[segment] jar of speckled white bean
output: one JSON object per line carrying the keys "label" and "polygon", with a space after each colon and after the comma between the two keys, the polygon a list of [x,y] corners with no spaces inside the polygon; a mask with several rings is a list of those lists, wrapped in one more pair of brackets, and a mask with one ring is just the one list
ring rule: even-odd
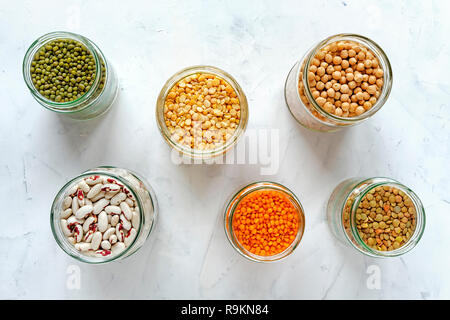
{"label": "jar of speckled white bean", "polygon": [[[82,262],[93,264],[105,263],[124,259],[134,253],[140,248],[153,232],[155,226],[158,210],[156,196],[149,183],[132,171],[125,169],[113,167],[99,167],[86,171],[67,182],[56,195],[51,208],[50,221],[52,231],[55,239],[60,248],[67,254],[76,259]],[[132,241],[115,252],[112,250],[94,250],[80,251],[64,232],[61,222],[67,204],[64,204],[65,199],[72,194],[76,196],[73,191],[78,188],[80,182],[90,178],[94,179],[101,178],[116,183],[122,186],[129,199],[135,204],[135,211],[138,215],[137,223],[133,225],[137,232]]]}

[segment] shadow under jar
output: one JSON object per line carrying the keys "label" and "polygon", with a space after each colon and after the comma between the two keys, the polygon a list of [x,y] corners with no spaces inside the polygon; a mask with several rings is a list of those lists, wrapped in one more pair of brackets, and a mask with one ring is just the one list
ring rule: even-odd
{"label": "shadow under jar", "polygon": [[[125,169],[113,167],[100,167],[84,172],[67,183],[58,193],[53,202],[50,217],[51,228],[56,241],[63,251],[79,261],[94,264],[105,263],[123,259],[134,253],[143,245],[154,229],[158,211],[156,196],[152,188],[144,179],[135,173]],[[92,208],[88,208],[87,213],[84,217],[77,218],[77,212],[85,206],[89,206],[92,201]],[[94,238],[96,231],[102,234],[101,242],[105,241],[109,243],[99,245]],[[102,186],[97,188],[98,195],[94,197],[88,193],[98,185]],[[106,218],[107,226],[102,228],[100,220]],[[76,239],[81,231],[80,242]],[[124,193],[124,197],[121,197],[120,193]],[[128,202],[126,206],[121,202]],[[116,215],[116,222],[112,222]],[[128,214],[132,218],[126,218]]]}
{"label": "shadow under jar", "polygon": [[[118,80],[113,67],[96,44],[83,36],[74,33],[58,31],[46,34],[34,41],[27,51],[23,61],[23,76],[26,84],[35,100],[49,110],[66,115],[73,119],[84,120],[96,117],[105,113],[113,103],[117,95],[118,89]],[[87,71],[83,64],[75,66],[70,66],[75,57],[67,54],[67,47],[60,48],[50,44],[71,41],[73,45],[86,50],[88,54],[82,58],[88,58],[93,60],[92,70],[95,70],[95,78],[79,87],[79,81],[86,81],[81,73]],[[83,95],[71,90],[75,87],[83,91]],[[36,68],[37,61],[42,64],[45,68]],[[31,70],[38,76],[39,80],[33,79]],[[50,54],[57,60],[47,59]],[[64,68],[61,74],[56,74],[60,69]],[[57,96],[56,91],[61,92],[62,95]],[[70,101],[62,101],[70,97]],[[65,72],[70,68],[71,72]],[[66,60],[59,64],[62,59]]]}
{"label": "shadow under jar", "polygon": [[[265,181],[251,183],[241,189],[231,197],[224,210],[224,229],[230,243],[237,252],[249,260],[257,262],[271,262],[278,261],[287,257],[297,248],[303,236],[305,223],[304,210],[298,198],[286,187],[277,183]],[[253,203],[252,209],[242,209],[241,204]],[[245,228],[238,224],[238,220],[249,222]],[[280,245],[280,249],[276,249],[274,254],[270,254],[270,249]],[[241,215],[243,210],[248,214],[248,218]],[[289,204],[279,207],[282,202]],[[241,234],[236,234],[237,229]]]}
{"label": "shadow under jar", "polygon": [[[296,63],[288,74],[285,85],[285,97],[286,103],[293,117],[304,127],[318,131],[334,131],[360,123],[375,114],[385,103],[390,93],[392,86],[392,72],[389,60],[383,50],[373,41],[365,37],[354,34],[338,34],[323,40],[306,52],[303,58]],[[366,59],[359,50],[370,54],[370,59]],[[360,109],[356,110],[355,102]],[[374,76],[376,71],[378,77]]]}
{"label": "shadow under jar", "polygon": [[409,251],[416,246],[423,234],[425,226],[425,213],[424,208],[418,196],[411,190],[397,181],[389,178],[379,177],[372,178],[352,178],[342,181],[333,191],[327,204],[327,219],[332,232],[337,239],[345,245],[350,246],[362,253],[374,257],[392,257],[399,256]]}
{"label": "shadow under jar", "polygon": [[248,120],[248,106],[246,97],[240,86],[230,74],[218,68],[210,66],[192,66],[178,72],[165,83],[158,97],[156,107],[156,119],[160,132],[167,143],[181,155],[191,159],[210,159],[224,154],[236,144],[245,131]]}

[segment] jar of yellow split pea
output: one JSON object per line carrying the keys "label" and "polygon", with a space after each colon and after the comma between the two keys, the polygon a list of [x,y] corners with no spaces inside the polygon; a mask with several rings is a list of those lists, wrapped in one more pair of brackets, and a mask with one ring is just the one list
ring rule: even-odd
{"label": "jar of yellow split pea", "polygon": [[425,226],[425,210],[419,197],[410,189],[396,180],[383,177],[374,177],[372,178],[352,178],[344,180],[334,190],[329,199],[327,207],[327,218],[332,232],[337,239],[344,244],[354,248],[361,253],[374,257],[395,257],[406,253],[416,246],[423,234]]}
{"label": "jar of yellow split pea", "polygon": [[390,93],[392,86],[392,72],[389,60],[383,50],[371,39],[355,34],[339,34],[327,38],[312,47],[292,68],[288,75],[285,85],[285,97],[286,103],[293,117],[303,126],[309,129],[320,131],[334,131],[360,123],[372,116],[384,105]]}
{"label": "jar of yellow split pea", "polygon": [[210,66],[194,66],[179,71],[168,80],[163,87],[157,99],[156,112],[157,124],[164,139],[172,148],[181,154],[196,159],[209,159],[223,154],[233,147],[245,131],[248,120],[248,106],[246,97],[242,89],[235,79],[228,73],[218,68]]}

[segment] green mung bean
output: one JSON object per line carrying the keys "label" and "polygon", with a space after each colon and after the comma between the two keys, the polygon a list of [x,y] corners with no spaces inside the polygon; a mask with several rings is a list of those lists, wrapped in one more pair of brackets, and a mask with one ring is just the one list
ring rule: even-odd
{"label": "green mung bean", "polygon": [[31,64],[30,73],[33,84],[38,92],[44,97],[52,101],[61,103],[74,101],[78,99],[89,91],[96,77],[96,64],[93,54],[81,43],[72,39],[57,39],[49,42],[42,46],[36,53]]}

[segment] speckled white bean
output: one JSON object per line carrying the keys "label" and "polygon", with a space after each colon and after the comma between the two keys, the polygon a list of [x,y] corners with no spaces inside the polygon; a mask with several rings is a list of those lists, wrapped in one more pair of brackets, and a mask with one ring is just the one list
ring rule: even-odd
{"label": "speckled white bean", "polygon": [[74,184],[68,191],[68,195],[70,196],[74,196],[78,189],[78,184]]}
{"label": "speckled white bean", "polygon": [[107,240],[103,240],[101,243],[101,248],[105,250],[110,250],[111,248],[111,243]]}
{"label": "speckled white bean", "polygon": [[98,229],[100,232],[104,232],[107,230],[108,224],[108,220],[107,215],[105,211],[102,211],[98,216]]}
{"label": "speckled white bean", "polygon": [[95,222],[96,218],[97,217],[91,216],[89,216],[85,221],[83,225],[83,231],[86,232],[89,230],[91,224]]}
{"label": "speckled white bean", "polygon": [[115,228],[111,227],[112,228],[108,228],[104,233],[103,236],[103,240],[107,240],[109,239],[111,235],[115,234]]}
{"label": "speckled white bean", "polygon": [[120,217],[121,222],[122,220],[122,225],[124,229],[128,231],[129,230],[131,229],[131,223],[127,219],[124,214],[121,214]]}
{"label": "speckled white bean", "polygon": [[115,227],[118,223],[120,219],[119,215],[113,215],[111,218],[111,222],[110,222],[112,227]]}
{"label": "speckled white bean", "polygon": [[71,236],[70,235],[67,239],[73,246],[76,242],[75,238]]}
{"label": "speckled white bean", "polygon": [[77,243],[74,245],[77,250],[82,251],[86,251],[90,250],[91,246],[91,244],[90,243],[82,242],[81,243]]}
{"label": "speckled white bean", "polygon": [[109,200],[105,199],[100,199],[94,204],[93,208],[93,212],[96,216],[97,215],[109,204]]}
{"label": "speckled white bean", "polygon": [[122,231],[123,226],[120,222],[119,224],[117,224],[115,229],[116,231],[117,240],[120,242],[123,242],[124,235],[123,230]]}
{"label": "speckled white bean", "polygon": [[93,210],[93,206],[91,205],[86,205],[78,209],[75,213],[76,218],[80,219],[83,218],[90,213],[92,213]]}
{"label": "speckled white bean", "polygon": [[60,218],[65,219],[66,219],[72,215],[72,209],[70,208],[65,209],[67,210],[62,211]]}
{"label": "speckled white bean", "polygon": [[73,215],[71,216],[67,219],[67,223],[70,227],[70,225],[74,225],[83,223],[84,221],[82,222],[82,220],[78,219]]}
{"label": "speckled white bean", "polygon": [[115,184],[107,183],[108,184],[104,184],[102,189],[108,192],[115,192],[119,191],[121,187],[119,185]]}
{"label": "speckled white bean", "polygon": [[105,195],[105,199],[110,199],[114,197],[120,190],[119,188],[119,190],[106,192]]}
{"label": "speckled white bean", "polygon": [[116,235],[114,234],[113,234],[108,238],[110,239],[108,239],[111,244],[113,245],[113,244],[117,243],[118,239]]}
{"label": "speckled white bean", "polygon": [[112,198],[111,199],[111,204],[114,205],[118,205],[127,198],[126,194],[123,192],[121,192],[119,193]]}
{"label": "speckled white bean", "polygon": [[99,192],[96,196],[91,199],[91,201],[95,203],[96,202],[101,199],[104,198],[105,194],[105,193],[106,192],[103,191]]}
{"label": "speckled white bean", "polygon": [[60,220],[61,226],[61,228],[65,236],[68,237],[72,235],[72,233],[68,227],[67,220],[63,219]]}
{"label": "speckled white bean", "polygon": [[93,234],[93,235],[91,243],[91,247],[93,250],[97,250],[99,247],[102,240],[102,233],[98,231]]}
{"label": "speckled white bean", "polygon": [[63,201],[63,210],[65,210],[69,208],[71,206],[72,202],[72,198],[70,196],[66,196]]}
{"label": "speckled white bean", "polygon": [[92,239],[93,235],[95,231],[96,230],[89,230],[84,236],[83,241],[86,242],[90,243]]}
{"label": "speckled white bean", "polygon": [[77,211],[79,208],[79,203],[77,197],[75,196],[72,200],[72,212],[75,212],[73,213],[77,212]]}
{"label": "speckled white bean", "polygon": [[83,229],[81,225],[80,224],[76,224],[78,225],[75,225],[74,230],[74,234],[77,244],[79,241],[80,243],[83,238]]}
{"label": "speckled white bean", "polygon": [[124,201],[120,203],[120,207],[127,220],[131,220],[132,218],[132,212],[129,205],[128,205],[126,201]]}
{"label": "speckled white bean", "polygon": [[121,212],[121,208],[118,206],[114,205],[110,205],[106,207],[105,210],[108,214],[120,214]]}
{"label": "speckled white bean", "polygon": [[124,201],[130,206],[128,207],[133,207],[134,205],[134,201],[132,199],[128,198]]}
{"label": "speckled white bean", "polygon": [[131,228],[128,233],[126,237],[125,235],[124,242],[125,246],[127,247],[133,242],[135,238],[137,233],[136,229],[132,228]]}
{"label": "speckled white bean", "polygon": [[122,242],[118,242],[112,246],[111,249],[112,253],[115,255],[116,255],[120,253],[124,250],[125,250],[125,244]]}
{"label": "speckled white bean", "polygon": [[98,195],[98,193],[100,193],[103,186],[103,184],[95,184],[90,190],[87,194],[87,198],[90,199]]}
{"label": "speckled white bean", "polygon": [[79,188],[85,193],[87,194],[90,190],[90,188],[88,184],[83,180],[81,180],[78,184]]}
{"label": "speckled white bean", "polygon": [[101,183],[104,181],[100,178],[91,177],[86,179],[85,180],[86,184],[90,185],[91,186],[95,185],[99,183]]}
{"label": "speckled white bean", "polygon": [[139,228],[140,218],[139,214],[137,212],[133,211],[132,216],[131,222],[133,227],[135,228]]}

